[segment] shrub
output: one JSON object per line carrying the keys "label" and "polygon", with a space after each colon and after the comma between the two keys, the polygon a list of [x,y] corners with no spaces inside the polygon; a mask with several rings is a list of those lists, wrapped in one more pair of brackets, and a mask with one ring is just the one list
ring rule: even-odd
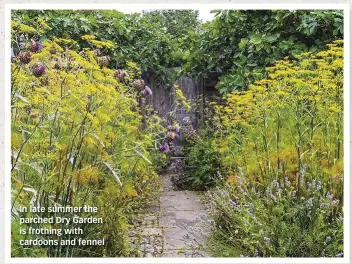
{"label": "shrub", "polygon": [[214,148],[211,139],[205,139],[192,142],[185,150],[185,169],[183,178],[181,178],[181,182],[185,185],[190,187],[196,190],[204,190],[215,185],[218,180],[218,173],[220,169],[220,158],[218,152]]}
{"label": "shrub", "polygon": [[280,183],[275,180],[265,186],[249,184],[243,176],[236,176],[234,181],[223,185],[207,193],[213,219],[212,230],[212,237],[209,248],[216,256],[241,257],[329,257],[342,256],[343,248],[343,220],[341,206],[324,184],[316,179],[312,183],[304,182],[305,189],[303,195],[298,197],[297,190],[287,178]]}

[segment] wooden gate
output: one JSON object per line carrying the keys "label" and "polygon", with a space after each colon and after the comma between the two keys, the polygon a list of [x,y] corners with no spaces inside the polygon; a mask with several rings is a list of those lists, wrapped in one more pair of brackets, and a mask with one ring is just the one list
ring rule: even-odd
{"label": "wooden gate", "polygon": [[[153,95],[146,98],[146,115],[149,115],[157,113],[161,118],[168,120],[168,116],[170,112],[174,112],[176,116],[178,123],[182,126],[184,118],[188,117],[190,119],[194,129],[198,130],[202,119],[202,111],[203,107],[204,95],[203,82],[195,82],[192,78],[188,77],[180,77],[176,83],[179,87],[183,93],[187,100],[190,100],[193,107],[190,111],[180,110],[175,109],[175,97],[174,90],[170,87],[164,87],[159,85],[153,73],[149,73],[144,76],[145,83],[152,89]],[[181,145],[184,138],[182,131],[181,130],[179,139],[176,140],[176,145]],[[166,127],[167,122],[163,123]]]}

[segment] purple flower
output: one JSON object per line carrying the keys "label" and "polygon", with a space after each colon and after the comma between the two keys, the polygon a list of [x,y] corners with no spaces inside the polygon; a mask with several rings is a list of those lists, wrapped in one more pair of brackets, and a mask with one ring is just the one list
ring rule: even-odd
{"label": "purple flower", "polygon": [[322,187],[322,185],[321,181],[318,181],[316,187],[317,190],[320,191]]}
{"label": "purple flower", "polygon": [[330,192],[329,190],[326,195],[326,197],[330,202],[332,200],[333,196]]}
{"label": "purple flower", "polygon": [[311,209],[313,206],[313,198],[309,198],[306,205],[308,209]]}
{"label": "purple flower", "polygon": [[145,86],[144,91],[143,89],[142,93],[144,96],[148,96],[152,95],[152,90],[149,88],[151,87]]}
{"label": "purple flower", "polygon": [[242,179],[238,176],[236,176],[236,178],[239,184],[242,185],[243,185]]}
{"label": "purple flower", "polygon": [[240,192],[244,195],[247,195],[247,192],[243,190],[241,186],[239,186],[237,187]]}
{"label": "purple flower", "polygon": [[45,65],[39,65],[37,64],[33,66],[32,71],[35,76],[38,77],[42,76],[44,73],[45,75],[46,69]]}
{"label": "purple flower", "polygon": [[160,146],[159,150],[162,152],[166,152],[165,153],[169,152],[169,146],[166,142],[164,145]]}
{"label": "purple flower", "polygon": [[27,64],[31,61],[31,53],[26,51],[21,51],[19,54],[19,58],[22,63]]}
{"label": "purple flower", "polygon": [[228,195],[226,191],[222,189],[220,189],[217,185],[217,190],[220,195],[220,197],[224,198]]}
{"label": "purple flower", "polygon": [[43,48],[43,46],[40,41],[36,41],[32,40],[28,48],[31,52],[38,52],[42,50]]}
{"label": "purple flower", "polygon": [[239,208],[239,206],[232,200],[230,200],[229,203],[231,208],[235,210],[238,210]]}
{"label": "purple flower", "polygon": [[39,41],[36,42],[37,46],[37,51],[41,51],[43,48],[43,46],[41,42]]}

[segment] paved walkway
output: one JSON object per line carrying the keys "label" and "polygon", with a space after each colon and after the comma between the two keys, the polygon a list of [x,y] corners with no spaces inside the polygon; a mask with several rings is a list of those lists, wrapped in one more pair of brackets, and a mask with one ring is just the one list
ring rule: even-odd
{"label": "paved walkway", "polygon": [[208,254],[202,248],[206,239],[207,233],[207,229],[204,224],[207,219],[207,214],[203,203],[199,195],[199,192],[191,191],[176,190],[171,180],[174,173],[172,165],[161,175],[163,182],[163,186],[160,192],[160,200],[156,200],[154,204],[150,205],[147,209],[147,213],[136,227],[136,231],[132,234],[131,239],[135,239],[134,243],[138,257],[208,257]]}

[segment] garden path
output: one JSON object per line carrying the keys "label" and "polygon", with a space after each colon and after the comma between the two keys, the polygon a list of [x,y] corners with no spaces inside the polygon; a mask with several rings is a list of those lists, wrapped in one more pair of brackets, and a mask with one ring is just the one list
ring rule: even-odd
{"label": "garden path", "polygon": [[205,223],[207,219],[206,209],[201,197],[201,193],[194,191],[177,190],[171,180],[175,173],[173,163],[160,175],[163,182],[160,192],[160,198],[147,207],[147,212],[144,216],[138,228],[138,241],[135,240],[134,244],[138,249],[137,257],[209,257],[208,253],[203,248],[206,241],[208,230]]}

